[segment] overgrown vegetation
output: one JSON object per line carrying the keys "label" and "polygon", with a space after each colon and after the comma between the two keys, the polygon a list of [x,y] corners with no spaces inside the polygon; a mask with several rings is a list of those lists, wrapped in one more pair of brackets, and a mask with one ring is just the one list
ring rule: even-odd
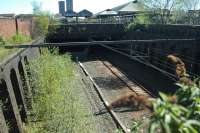
{"label": "overgrown vegetation", "polygon": [[51,54],[48,50],[44,50],[39,58],[35,60],[30,63],[31,77],[31,85],[33,89],[33,107],[31,120],[31,124],[27,126],[26,131],[32,133],[36,133],[40,132],[43,133],[47,132],[58,133],[86,133],[93,132],[91,128],[87,118],[88,112],[82,105],[79,98],[79,93],[77,88],[80,87],[75,75],[74,70],[75,65],[73,64],[69,55],[59,56],[57,51],[53,51]]}
{"label": "overgrown vegetation", "polygon": [[6,39],[0,36],[0,59],[2,59],[7,56],[11,53],[13,53],[13,52],[17,50],[15,49],[5,49],[4,46],[8,44],[18,44],[27,42],[31,41],[31,38],[28,36],[27,36],[20,34],[16,34],[11,37]]}
{"label": "overgrown vegetation", "polygon": [[[196,80],[191,83],[187,84],[182,84],[178,83],[176,84],[180,87],[179,88],[173,95],[168,95],[163,93],[159,93],[159,98],[155,99],[153,102],[153,113],[152,117],[146,119],[145,121],[149,121],[148,124],[149,128],[148,133],[199,133],[200,129],[200,81]],[[137,132],[140,132],[141,126],[140,121],[136,121],[132,127],[132,129],[136,129],[131,131],[134,133]],[[190,80],[185,80],[187,81],[191,80],[189,79]]]}

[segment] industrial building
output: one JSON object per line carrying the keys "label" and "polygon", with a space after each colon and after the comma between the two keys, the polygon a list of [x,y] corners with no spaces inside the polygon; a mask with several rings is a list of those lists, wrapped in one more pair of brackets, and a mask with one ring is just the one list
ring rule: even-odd
{"label": "industrial building", "polygon": [[65,2],[64,1],[60,1],[58,2],[59,6],[59,15],[60,13],[63,17],[65,14]]}
{"label": "industrial building", "polygon": [[72,13],[73,11],[73,0],[66,0],[66,9],[67,13]]}

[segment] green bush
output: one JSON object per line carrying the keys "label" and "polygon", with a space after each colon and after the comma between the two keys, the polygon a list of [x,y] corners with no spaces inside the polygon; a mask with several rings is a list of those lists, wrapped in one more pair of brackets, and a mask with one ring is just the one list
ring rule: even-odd
{"label": "green bush", "polygon": [[152,119],[150,123],[150,127],[149,132],[152,133],[159,131],[166,133],[198,133],[200,130],[200,122],[199,124],[200,118],[200,88],[198,84],[195,84],[191,86],[177,84],[180,86],[179,90],[174,94],[178,98],[177,99],[176,103],[172,103],[168,100],[168,96],[162,93],[160,93],[160,98],[159,98],[154,102],[153,111],[154,109],[154,114]]}
{"label": "green bush", "polygon": [[35,18],[35,24],[34,33],[34,37],[43,36],[45,36],[47,33],[48,32],[49,18],[47,15],[41,15],[43,14],[40,15]]}
{"label": "green bush", "polygon": [[33,89],[33,108],[32,112],[33,116],[32,115],[31,121],[37,122],[30,124],[28,130],[31,132],[39,132],[46,133],[44,132],[63,133],[87,133],[92,131],[88,127],[86,117],[88,115],[80,101],[77,90],[79,83],[77,83],[76,77],[74,74],[74,66],[69,55],[59,56],[57,51],[51,52],[45,50],[39,58],[35,60],[30,63],[31,77],[31,85]]}
{"label": "green bush", "polygon": [[139,31],[145,31],[148,27],[148,25],[146,24],[132,23],[130,23],[130,25],[129,23],[125,29],[126,32]]}

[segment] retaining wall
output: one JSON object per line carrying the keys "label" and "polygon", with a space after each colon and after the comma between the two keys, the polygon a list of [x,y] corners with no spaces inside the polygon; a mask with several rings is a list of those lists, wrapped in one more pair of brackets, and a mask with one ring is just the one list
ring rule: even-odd
{"label": "retaining wall", "polygon": [[[200,36],[200,26],[184,25],[158,25],[154,24],[150,25],[137,25],[131,29],[127,31],[124,25],[116,24],[76,24],[72,25],[52,25],[49,27],[50,33],[47,37],[47,41],[52,42],[60,42],[79,41],[102,40],[123,40],[123,39],[127,40],[131,39],[135,40],[140,39],[198,39],[195,41],[170,41],[142,43],[134,43],[132,49],[140,53],[144,54],[148,54],[149,49],[149,57],[150,55],[149,61],[160,68],[164,69],[168,69],[166,58],[167,54],[175,54],[181,58],[186,63],[187,70],[195,74],[200,75],[200,46],[199,42]],[[131,47],[124,44],[120,48],[124,49],[128,48],[130,50]],[[163,67],[160,63],[164,61],[165,63]],[[50,32],[54,30],[56,32]]]}
{"label": "retaining wall", "polygon": [[49,28],[50,34],[47,35],[46,40],[49,42],[59,42],[76,41],[81,41],[100,40],[119,40],[124,33],[124,25],[120,24],[70,24],[66,25],[50,25]]}
{"label": "retaining wall", "polygon": [[[28,76],[30,76],[28,72],[28,67],[25,67],[29,62],[31,60],[38,56],[39,56],[40,53],[38,48],[29,48],[27,49],[23,49],[9,56],[4,60],[0,63],[0,100],[2,104],[1,103],[0,112],[0,132],[3,133],[23,133],[23,127],[22,123],[23,123],[27,122],[27,118],[29,114],[28,110],[30,102],[31,102],[31,89],[28,81]],[[39,40],[33,42],[32,45],[42,43],[42,42],[43,41]]]}

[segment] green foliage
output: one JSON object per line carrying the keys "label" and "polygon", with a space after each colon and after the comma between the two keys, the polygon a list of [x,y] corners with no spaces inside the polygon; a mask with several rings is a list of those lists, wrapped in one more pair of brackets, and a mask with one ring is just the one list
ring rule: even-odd
{"label": "green foliage", "polygon": [[136,16],[136,17],[133,22],[128,24],[125,29],[127,31],[144,30],[147,28],[148,28],[148,24],[150,24],[150,20],[148,16],[149,15],[140,15]]}
{"label": "green foliage", "polygon": [[38,15],[40,15],[42,11],[42,3],[40,2],[38,2],[34,0],[34,1],[31,2],[31,3],[33,10],[33,14]]}
{"label": "green foliage", "polygon": [[150,22],[149,16],[147,15],[140,15],[136,16],[136,17],[134,21],[134,23],[139,24],[149,24]]}
{"label": "green foliage", "polygon": [[126,32],[139,31],[145,31],[148,27],[148,25],[146,24],[132,23],[128,24],[128,25],[125,29]]}
{"label": "green foliage", "polygon": [[7,49],[3,47],[7,44],[18,44],[27,42],[31,41],[31,38],[29,36],[25,36],[21,34],[15,34],[15,35],[10,38],[9,38],[5,40],[4,41],[3,37],[0,37],[0,46],[3,46],[1,47],[0,48],[0,59],[2,59],[9,55],[10,54],[14,52],[17,52],[15,51],[20,49]]}
{"label": "green foliage", "polygon": [[16,44],[24,43],[27,42],[31,41],[31,37],[20,34],[16,34],[11,37],[12,38],[7,39],[7,43]]}
{"label": "green foliage", "polygon": [[31,132],[39,132],[46,133],[44,132],[63,133],[87,133],[91,131],[87,122],[86,118],[87,114],[78,97],[79,92],[77,92],[78,83],[74,74],[74,66],[69,55],[59,56],[57,50],[49,52],[48,50],[44,50],[42,55],[36,60],[35,60],[30,63],[31,77],[31,85],[33,89],[33,108],[32,112],[33,114],[32,121],[36,122],[28,126],[27,130]]}
{"label": "green foliage", "polygon": [[131,132],[134,133],[139,133],[142,123],[142,121],[136,122],[138,121],[133,121]]}
{"label": "green foliage", "polygon": [[154,115],[150,123],[149,133],[153,133],[157,132],[172,133],[198,133],[200,130],[200,122],[199,124],[200,118],[200,89],[199,85],[195,84],[191,86],[182,85],[178,84],[180,87],[176,93],[175,94],[177,98],[177,102],[173,103],[168,100],[168,96],[162,93],[160,93],[160,98],[159,98],[155,101],[153,105]]}
{"label": "green foliage", "polygon": [[33,13],[36,17],[35,18],[35,23],[33,37],[35,38],[39,36],[45,36],[48,32],[48,28],[49,24],[56,24],[58,23],[54,18],[52,14],[48,11],[43,11],[42,8],[42,3],[38,3],[37,1],[34,1],[31,3],[33,8]]}
{"label": "green foliage", "polygon": [[34,33],[34,37],[41,36],[45,36],[47,34],[48,30],[49,21],[49,17],[44,14],[42,14],[36,17],[35,18],[35,24]]}

